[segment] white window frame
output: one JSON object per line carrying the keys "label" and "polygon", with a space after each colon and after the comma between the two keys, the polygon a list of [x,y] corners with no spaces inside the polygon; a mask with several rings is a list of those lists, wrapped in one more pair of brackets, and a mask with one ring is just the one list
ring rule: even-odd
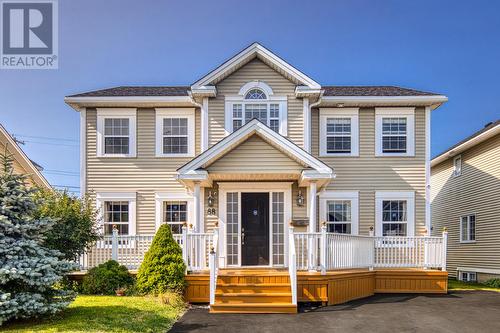
{"label": "white window frame", "polygon": [[407,228],[407,237],[413,237],[415,234],[415,192],[410,191],[408,192],[393,192],[377,191],[375,194],[375,215],[375,236],[383,236],[383,201],[390,200],[398,200],[400,201],[405,200],[407,203],[407,222],[406,220]]}
{"label": "white window frame", "polygon": [[[194,197],[190,194],[183,190],[164,192],[155,192],[155,226],[157,231],[163,223],[163,214],[164,210],[163,208],[164,202],[169,201],[187,201],[187,221],[188,225],[193,222],[194,210]],[[203,232],[204,225],[201,226],[201,231],[197,232]],[[203,208],[200,208],[201,211],[203,215]]]}
{"label": "white window frame", "polygon": [[[415,107],[388,107],[386,108],[375,108],[375,156],[384,157],[395,157],[408,156],[412,157],[415,156]],[[383,127],[382,129],[383,122],[383,118],[406,118],[407,129],[406,134],[406,153],[383,153]],[[429,136],[429,133],[425,134]]]}
{"label": "white window frame", "polygon": [[[195,157],[195,108],[155,108],[156,116],[156,127],[156,131],[156,156],[159,157]],[[165,154],[163,151],[163,120],[167,118],[187,118],[188,122],[188,153]]]}
{"label": "white window frame", "polygon": [[[355,157],[359,156],[359,108],[320,108],[320,129],[319,133],[320,137],[319,139],[320,145],[320,157],[350,156]],[[327,120],[330,118],[349,118],[351,122],[351,153],[327,153],[327,144],[326,140],[327,134]]]}
{"label": "white window frame", "polygon": [[328,201],[338,200],[347,201],[351,201],[351,235],[359,235],[359,192],[357,191],[348,192],[334,191],[324,191],[319,194],[319,202],[320,222],[327,221],[327,205]]}
{"label": "white window frame", "polygon": [[[97,157],[136,157],[136,120],[137,108],[97,108]],[[112,118],[125,118],[129,119],[129,154],[106,154],[105,151],[105,131],[104,133],[105,125],[105,119],[109,119]]]}
{"label": "white window frame", "polygon": [[[463,164],[462,157],[461,155],[458,155],[453,158],[453,177],[457,177],[461,175],[462,173],[462,168]],[[457,162],[459,162],[458,168],[457,166]]]}
{"label": "white window frame", "polygon": [[97,208],[99,215],[100,226],[104,235],[104,203],[108,201],[128,201],[129,205],[129,231],[128,236],[136,236],[136,192],[97,192],[96,195],[96,200]]}
{"label": "white window frame", "polygon": [[[477,282],[477,274],[476,272],[464,271],[459,271],[458,274],[459,280],[465,282]],[[463,279],[462,274],[464,274],[468,277],[465,280]]]}
{"label": "white window frame", "polygon": [[[225,95],[225,128],[226,136],[233,132],[233,105],[237,104],[241,104],[242,108],[242,126],[245,126],[245,104],[267,104],[267,120],[270,121],[270,104],[279,104],[279,134],[286,136],[287,134],[287,96],[275,96],[271,88],[265,82],[259,81],[252,81],[243,85],[239,91],[238,95]],[[266,95],[267,99],[261,99],[249,100],[245,99],[246,93],[253,89],[261,89]],[[269,127],[269,123],[265,125]]]}
{"label": "white window frame", "polygon": [[[476,233],[477,227],[477,214],[473,213],[469,214],[461,215],[460,218],[459,226],[460,230],[459,235],[460,233],[460,243],[475,243],[477,238],[477,231]],[[470,240],[470,217],[474,215],[474,236],[475,236],[474,240]],[[464,235],[463,234],[463,218],[467,218],[467,239],[463,239]]]}

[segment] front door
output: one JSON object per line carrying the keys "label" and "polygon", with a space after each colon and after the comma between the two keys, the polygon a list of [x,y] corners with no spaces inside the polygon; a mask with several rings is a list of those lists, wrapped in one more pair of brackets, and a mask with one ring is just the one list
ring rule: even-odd
{"label": "front door", "polygon": [[269,265],[269,193],[241,193],[241,220],[242,224],[241,233],[241,258],[243,266],[260,265]]}

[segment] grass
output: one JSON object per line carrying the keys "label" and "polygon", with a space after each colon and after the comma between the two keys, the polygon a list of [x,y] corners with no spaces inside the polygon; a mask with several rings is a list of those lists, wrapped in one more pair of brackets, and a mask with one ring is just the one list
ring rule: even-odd
{"label": "grass", "polygon": [[450,279],[448,282],[448,289],[451,290],[480,290],[493,291],[500,292],[500,288],[495,288],[489,287],[485,285],[477,283],[473,283],[458,281],[459,280]]}
{"label": "grass", "polygon": [[42,320],[15,321],[1,328],[1,332],[45,332],[49,333],[56,332],[86,333],[107,332],[166,332],[184,311],[183,306],[175,306],[163,304],[157,298],[149,297],[86,296],[78,296],[68,309],[53,317]]}

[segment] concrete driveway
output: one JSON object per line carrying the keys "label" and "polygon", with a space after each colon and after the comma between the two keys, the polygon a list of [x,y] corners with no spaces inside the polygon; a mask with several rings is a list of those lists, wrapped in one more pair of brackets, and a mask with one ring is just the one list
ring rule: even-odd
{"label": "concrete driveway", "polygon": [[304,307],[298,315],[259,315],[251,314],[247,315],[231,314],[209,314],[207,308],[195,308],[188,311],[173,327],[170,332],[270,332],[274,333],[283,332],[289,333],[294,332],[308,333],[317,332],[494,332],[500,332],[500,293],[476,291],[465,291],[461,292],[453,292],[447,295],[405,295],[401,294],[391,295],[379,295],[341,305],[318,308]]}

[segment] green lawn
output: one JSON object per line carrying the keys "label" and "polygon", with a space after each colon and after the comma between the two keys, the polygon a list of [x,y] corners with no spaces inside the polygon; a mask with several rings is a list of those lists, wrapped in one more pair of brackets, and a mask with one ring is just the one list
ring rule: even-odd
{"label": "green lawn", "polygon": [[83,332],[87,333],[100,332],[166,332],[184,311],[182,307],[174,307],[162,304],[154,297],[127,297],[105,296],[78,296],[70,307],[57,316],[43,320],[18,321],[0,328],[1,332]]}
{"label": "green lawn", "polygon": [[485,285],[477,283],[468,283],[452,279],[450,279],[448,283],[448,289],[451,290],[483,290],[500,292],[500,288],[495,288],[489,287]]}

